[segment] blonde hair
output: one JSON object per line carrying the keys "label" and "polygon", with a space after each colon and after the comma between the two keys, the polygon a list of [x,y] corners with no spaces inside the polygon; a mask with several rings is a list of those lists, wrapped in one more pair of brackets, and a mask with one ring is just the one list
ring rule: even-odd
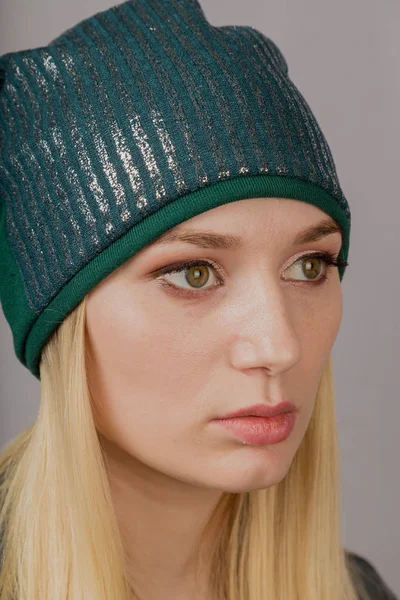
{"label": "blonde hair", "polygon": [[[96,426],[96,408],[93,404],[86,368],[88,357],[85,335],[86,298],[64,320],[49,340],[41,356],[41,401],[36,421],[12,441],[0,454],[0,473],[4,474],[0,492],[0,534],[3,538],[3,564],[0,573],[0,600],[123,600],[131,598],[125,548],[122,535],[118,527],[107,472],[107,465]],[[204,532],[202,542],[212,541],[211,582],[217,598],[234,600],[358,600],[357,593],[367,594],[359,581],[356,589],[342,543],[340,529],[339,459],[331,357],[322,375],[311,421],[286,477],[279,483],[266,489],[237,494],[224,494]],[[210,531],[218,531],[218,536],[211,540]]]}

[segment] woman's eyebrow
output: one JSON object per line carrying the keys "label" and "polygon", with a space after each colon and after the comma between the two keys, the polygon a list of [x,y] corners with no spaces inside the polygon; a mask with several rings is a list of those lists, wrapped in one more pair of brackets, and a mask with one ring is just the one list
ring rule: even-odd
{"label": "woman's eyebrow", "polygon": [[[180,241],[192,244],[202,248],[239,250],[243,247],[243,239],[239,236],[228,234],[219,234],[204,230],[185,229],[176,231],[170,229],[147,245],[163,245],[175,241]],[[329,218],[318,223],[299,232],[294,239],[294,245],[300,245],[313,242],[331,234],[339,232],[343,238],[343,233],[341,227],[333,220]]]}

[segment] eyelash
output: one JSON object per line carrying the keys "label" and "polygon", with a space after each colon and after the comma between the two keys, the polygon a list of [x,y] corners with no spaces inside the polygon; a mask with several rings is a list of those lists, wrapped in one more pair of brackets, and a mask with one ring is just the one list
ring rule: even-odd
{"label": "eyelash", "polygon": [[[218,283],[204,290],[194,291],[180,288],[168,282],[160,276],[160,285],[167,287],[172,288],[180,295],[191,298],[195,298],[205,294],[225,282],[221,269],[217,263],[208,259],[193,259],[195,260],[183,261],[158,270],[157,274],[162,275],[181,272],[194,266],[207,266],[214,269],[218,277]],[[299,261],[303,261],[309,258],[320,258],[325,262],[328,267],[324,275],[315,281],[306,282],[299,282],[308,285],[322,285],[328,281],[333,267],[341,267],[348,266],[349,262],[338,258],[338,255],[328,252],[321,252],[317,253],[310,253],[299,258],[294,264]]]}

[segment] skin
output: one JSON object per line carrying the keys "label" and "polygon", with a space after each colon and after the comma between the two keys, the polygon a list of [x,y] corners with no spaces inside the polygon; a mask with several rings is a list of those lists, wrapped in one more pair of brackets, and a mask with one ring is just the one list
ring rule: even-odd
{"label": "skin", "polygon": [[[197,598],[209,599],[205,569],[203,583],[194,590],[194,549],[205,523],[224,493],[238,493],[266,488],[281,481],[286,475],[310,423],[321,374],[332,349],[342,319],[342,294],[338,268],[316,262],[317,276],[328,270],[329,280],[319,287],[303,272],[298,258],[314,251],[339,252],[342,242],[340,233],[333,233],[318,241],[295,247],[293,238],[301,230],[327,217],[321,209],[302,201],[274,198],[253,198],[225,204],[179,224],[174,230],[192,228],[242,236],[243,250],[201,249],[183,241],[145,247],[93,289],[87,299],[88,376],[96,408],[97,422],[110,470],[110,481],[119,524],[125,540],[137,591],[147,600]],[[246,445],[211,420],[234,410],[258,403],[274,405],[285,399],[294,402],[299,409],[294,429],[288,438],[277,445]],[[177,287],[198,291],[198,299],[187,299],[160,285],[161,276],[152,273],[179,260],[210,259],[223,268],[224,284],[215,288],[219,277],[212,267],[204,267],[210,278],[201,289],[194,287],[193,270],[164,276]],[[200,292],[211,287],[210,294]]]}

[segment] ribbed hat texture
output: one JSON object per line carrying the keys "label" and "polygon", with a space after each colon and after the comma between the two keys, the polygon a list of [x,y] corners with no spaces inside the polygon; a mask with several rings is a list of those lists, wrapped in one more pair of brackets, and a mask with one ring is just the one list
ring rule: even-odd
{"label": "ribbed hat texture", "polygon": [[12,331],[16,356],[39,379],[40,352],[51,334],[92,288],[129,258],[168,229],[196,215],[220,205],[247,198],[274,197],[297,199],[316,205],[334,219],[343,230],[343,243],[339,258],[347,260],[351,218],[349,207],[339,183],[333,157],[323,134],[307,102],[288,76],[288,66],[281,52],[273,41],[251,26],[211,26],[196,0],[130,0],[83,20],[44,47],[11,52],[0,57],[0,298],[3,311]]}

